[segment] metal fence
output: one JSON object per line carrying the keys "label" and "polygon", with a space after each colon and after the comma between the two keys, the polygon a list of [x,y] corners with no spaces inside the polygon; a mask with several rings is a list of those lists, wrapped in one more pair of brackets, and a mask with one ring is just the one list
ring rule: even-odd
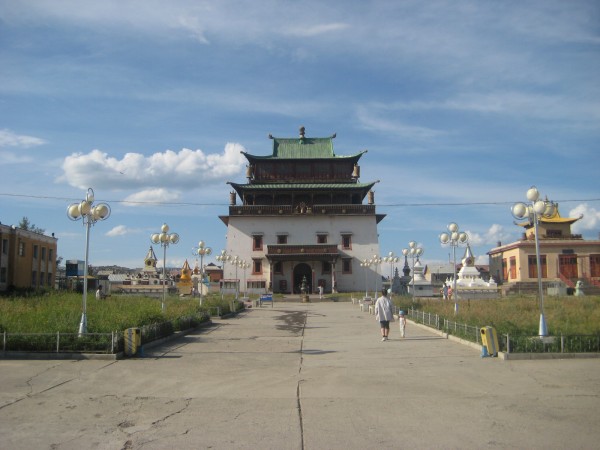
{"label": "metal fence", "polygon": [[[600,352],[600,334],[592,335],[565,335],[541,337],[540,336],[503,334],[498,336],[499,351],[509,353],[593,353]],[[409,309],[407,315],[412,321],[423,324],[475,343],[482,344],[481,335],[481,327],[449,320],[431,313]]]}
{"label": "metal fence", "polygon": [[[14,333],[2,332],[2,352],[9,352],[69,353],[81,353],[114,354],[124,350],[124,333],[115,331],[110,333],[85,333],[80,335],[76,333]],[[198,326],[210,317],[208,313],[180,317],[174,320],[139,327],[140,331],[142,344],[154,341],[171,335],[176,331],[187,330]]]}
{"label": "metal fence", "polygon": [[98,353],[110,354],[115,353],[121,340],[116,332],[108,333],[87,333],[80,336],[76,333],[10,333],[4,332],[2,336],[3,344],[2,348],[4,352],[10,351],[33,352],[56,353]]}

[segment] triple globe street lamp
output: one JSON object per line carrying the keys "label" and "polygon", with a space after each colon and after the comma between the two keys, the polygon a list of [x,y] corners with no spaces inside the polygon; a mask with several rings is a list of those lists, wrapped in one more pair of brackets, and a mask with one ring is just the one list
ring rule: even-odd
{"label": "triple globe street lamp", "polygon": [[390,265],[390,290],[392,286],[392,281],[394,277],[394,267],[399,261],[399,257],[394,255],[394,254],[391,250],[386,257],[383,258],[383,262],[391,264]]}
{"label": "triple globe street lamp", "polygon": [[[227,254],[226,250],[222,250],[221,252],[216,258],[217,261],[222,262],[222,268],[223,278],[224,280],[225,274],[225,269],[226,263],[231,261],[233,257],[229,254]],[[224,281],[223,279],[221,282],[221,297],[223,300],[224,291],[223,293],[224,285]]]}
{"label": "triple globe street lamp", "polygon": [[99,203],[94,206],[94,192],[92,188],[88,188],[85,199],[80,202],[69,205],[67,209],[67,215],[70,220],[75,221],[81,219],[83,224],[86,228],[86,242],[85,253],[84,272],[83,287],[82,314],[79,326],[79,337],[87,332],[87,288],[88,284],[89,240],[90,227],[99,221],[105,220],[110,216],[111,212],[110,206],[106,203]]}
{"label": "triple globe street lamp", "polygon": [[544,304],[540,256],[538,229],[538,224],[541,218],[551,218],[556,214],[557,208],[557,204],[547,199],[540,201],[540,195],[538,190],[534,185],[527,191],[526,196],[529,203],[517,202],[511,208],[512,216],[519,220],[527,220],[529,224],[534,226],[534,233],[536,257],[536,267],[538,284],[540,316],[539,325],[539,336],[543,337],[547,336],[547,328],[544,313]]}
{"label": "triple globe street lamp", "polygon": [[368,272],[368,268],[372,265],[373,261],[370,259],[364,259],[364,260],[360,262],[360,267],[364,267],[365,279],[365,298],[368,298],[368,277],[367,279]]}
{"label": "triple globe street lamp", "polygon": [[463,245],[468,243],[469,238],[468,234],[464,232],[460,232],[458,224],[452,222],[447,225],[448,232],[444,232],[440,234],[439,238],[442,245],[450,245],[453,249],[453,280],[452,295],[454,299],[454,315],[458,314],[458,297],[457,283],[456,260],[456,249],[459,245]]}
{"label": "triple globe street lamp", "polygon": [[152,234],[150,239],[153,244],[160,244],[163,248],[163,278],[162,282],[163,288],[163,293],[161,307],[163,314],[165,309],[166,295],[166,251],[167,247],[171,244],[177,244],[179,241],[179,236],[177,233],[173,233],[169,234],[169,226],[164,222],[161,228],[161,233],[156,233]]}
{"label": "triple globe street lamp", "polygon": [[412,278],[411,282],[412,288],[412,298],[413,304],[415,299],[415,290],[414,281],[415,275],[414,271],[415,263],[415,259],[418,259],[424,253],[424,249],[421,247],[419,247],[415,241],[411,241],[408,243],[409,247],[402,250],[402,254],[406,257],[411,257],[412,263]]}
{"label": "triple globe street lamp", "polygon": [[205,273],[203,259],[205,255],[208,256],[212,254],[212,249],[206,246],[204,241],[200,240],[198,246],[193,248],[192,251],[194,255],[200,256],[200,285],[199,289],[200,293],[200,298],[199,303],[202,307],[203,299],[203,285],[205,281]]}

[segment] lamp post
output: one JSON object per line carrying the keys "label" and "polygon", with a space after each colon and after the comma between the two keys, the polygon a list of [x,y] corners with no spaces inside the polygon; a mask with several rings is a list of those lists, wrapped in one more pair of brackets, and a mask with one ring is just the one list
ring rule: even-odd
{"label": "lamp post", "polygon": [[447,226],[448,232],[443,232],[439,237],[441,244],[452,246],[453,250],[453,294],[455,302],[454,303],[454,315],[458,314],[458,295],[457,284],[456,261],[456,250],[457,246],[467,243],[469,238],[467,233],[463,232],[459,232],[459,228],[458,224],[452,222]]}
{"label": "lamp post", "polygon": [[375,274],[374,295],[375,300],[377,297],[379,281],[380,275],[379,277],[378,266],[379,264],[380,266],[383,260],[380,256],[374,254],[372,260],[375,267]]}
{"label": "lamp post", "polygon": [[233,265],[235,268],[235,285],[236,283],[235,292],[235,300],[239,300],[239,289],[238,270],[239,264],[241,260],[238,256],[234,256],[231,261]]}
{"label": "lamp post", "polygon": [[156,233],[152,234],[150,239],[153,244],[160,244],[163,248],[163,278],[162,282],[163,288],[163,293],[161,305],[161,309],[163,313],[165,309],[166,295],[166,253],[167,247],[171,244],[177,244],[179,241],[179,236],[177,233],[173,233],[169,234],[169,227],[165,222],[161,227],[161,233]]}
{"label": "lamp post", "polygon": [[240,260],[238,261],[238,265],[243,271],[243,281],[242,286],[245,288],[242,290],[243,294],[243,299],[247,298],[246,295],[246,271],[250,266],[250,264],[244,260]]}
{"label": "lamp post", "polygon": [[217,261],[218,261],[222,262],[223,278],[221,282],[221,298],[223,299],[224,295],[223,291],[225,278],[225,269],[226,263],[232,259],[231,255],[227,254],[226,250],[222,250],[220,254],[216,257]]}
{"label": "lamp post", "polygon": [[383,261],[390,264],[390,290],[391,292],[392,285],[392,281],[394,277],[394,264],[399,262],[399,257],[395,256],[393,252],[391,251],[390,251],[387,256],[383,258]]}
{"label": "lamp post", "polygon": [[417,243],[415,241],[411,241],[408,243],[409,247],[402,250],[402,254],[406,257],[406,256],[410,256],[412,261],[412,277],[411,281],[412,289],[412,301],[414,304],[415,296],[414,278],[415,276],[414,270],[415,264],[415,259],[417,259],[424,253],[424,249],[422,247],[418,247]]}
{"label": "lamp post", "polygon": [[360,266],[364,268],[365,274],[365,298],[369,297],[368,296],[368,281],[367,277],[368,273],[368,269],[372,263],[372,261],[368,259],[364,259],[360,264]]}
{"label": "lamp post", "polygon": [[557,207],[554,202],[547,200],[539,200],[539,192],[534,185],[526,193],[528,204],[521,202],[515,203],[511,208],[512,216],[519,220],[527,219],[530,225],[534,226],[534,233],[536,257],[536,267],[538,284],[540,315],[539,328],[539,336],[543,337],[547,336],[547,328],[544,313],[544,305],[543,290],[541,273],[540,250],[539,246],[538,225],[540,218],[552,218],[556,213]]}
{"label": "lamp post", "polygon": [[87,332],[87,297],[89,250],[89,239],[90,227],[100,220],[105,220],[110,216],[111,212],[110,206],[106,203],[99,203],[94,206],[94,192],[92,188],[89,188],[86,195],[85,199],[80,202],[71,204],[67,209],[67,215],[70,220],[75,221],[81,219],[86,229],[86,242],[85,251],[84,274],[83,287],[82,314],[79,326],[79,336]]}
{"label": "lamp post", "polygon": [[203,260],[204,256],[209,256],[212,252],[211,248],[205,246],[205,242],[200,240],[197,247],[193,248],[193,254],[200,256],[200,273],[201,277],[200,296],[199,305],[202,306],[203,300],[203,290],[202,286],[204,283],[205,276]]}

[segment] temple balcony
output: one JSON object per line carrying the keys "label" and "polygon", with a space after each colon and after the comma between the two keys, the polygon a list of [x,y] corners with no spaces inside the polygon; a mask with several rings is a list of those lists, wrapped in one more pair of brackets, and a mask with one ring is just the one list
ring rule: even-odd
{"label": "temple balcony", "polygon": [[286,205],[229,205],[229,216],[282,216],[305,215],[375,215],[376,211],[375,205],[349,204],[319,204],[311,206],[300,205],[296,206]]}
{"label": "temple balcony", "polygon": [[337,245],[333,244],[276,244],[272,245],[267,245],[267,252],[265,255],[268,259],[277,261],[293,259],[296,260],[316,260],[331,261],[337,259],[339,253]]}

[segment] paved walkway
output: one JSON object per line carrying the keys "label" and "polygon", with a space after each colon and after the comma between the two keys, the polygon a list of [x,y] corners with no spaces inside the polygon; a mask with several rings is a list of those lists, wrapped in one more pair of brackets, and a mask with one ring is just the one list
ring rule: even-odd
{"label": "paved walkway", "polygon": [[389,342],[380,342],[378,324],[372,315],[361,313],[356,304],[340,303],[281,303],[251,310],[145,352],[143,357],[114,361],[22,361],[0,360],[0,448],[5,449],[379,449],[391,448],[496,449],[554,449],[599,448],[600,437],[597,414],[600,407],[600,359],[529,361],[505,361],[489,358],[481,359],[478,350],[444,339],[409,322],[407,339],[399,340],[396,323]]}

